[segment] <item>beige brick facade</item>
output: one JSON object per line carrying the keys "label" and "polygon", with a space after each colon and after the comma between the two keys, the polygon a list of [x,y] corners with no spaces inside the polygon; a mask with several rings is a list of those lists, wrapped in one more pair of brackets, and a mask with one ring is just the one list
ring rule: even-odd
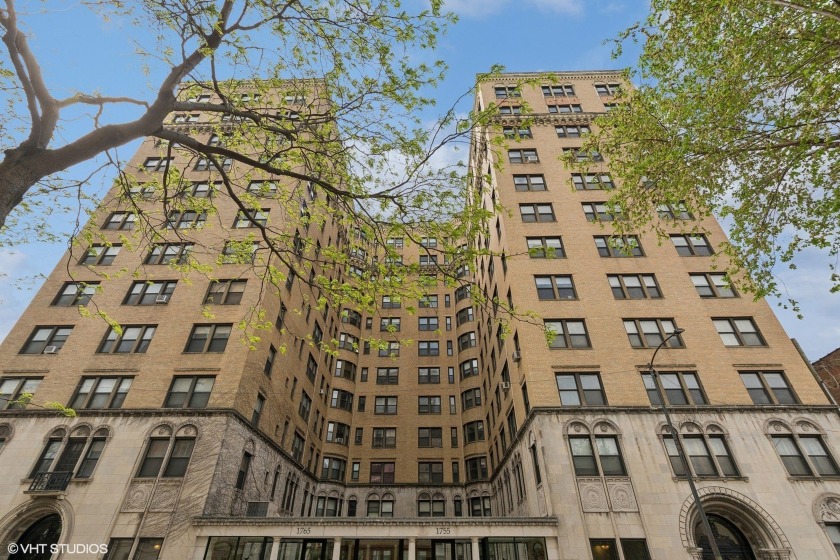
{"label": "beige brick facade", "polygon": [[[126,204],[117,186],[91,218],[91,226],[47,280],[0,348],[3,390],[20,392],[23,379],[41,379],[29,408],[0,411],[0,471],[8,473],[0,487],[0,539],[16,543],[32,523],[56,513],[61,518],[59,543],[111,544],[113,558],[223,558],[276,559],[390,560],[453,556],[470,560],[699,559],[696,507],[670,450],[663,417],[644,384],[653,353],[671,325],[684,329],[680,347],[661,349],[655,365],[666,385],[679,431],[697,452],[691,459],[706,510],[744,538],[741,558],[790,559],[833,558],[840,530],[840,473],[835,462],[840,422],[834,407],[765,302],[734,296],[712,276],[719,267],[712,256],[681,256],[673,242],[640,234],[640,256],[601,256],[594,237],[611,235],[610,223],[587,220],[583,205],[607,201],[606,189],[577,189],[561,155],[580,144],[579,132],[604,110],[621,75],[611,72],[559,72],[553,81],[530,74],[508,74],[481,85],[475,105],[511,107],[500,126],[521,129],[514,106],[533,117],[528,136],[497,145],[490,130],[475,133],[470,161],[476,195],[489,207],[501,205],[476,243],[491,249],[462,280],[490,301],[483,306],[463,294],[463,284],[428,291],[436,306],[405,301],[388,306],[377,293],[378,312],[356,318],[316,306],[319,291],[300,279],[274,289],[250,264],[219,264],[204,274],[150,262],[149,243],[193,243],[196,264],[216,264],[227,241],[246,239],[255,229],[235,227],[241,208],[220,191],[202,228],[165,229],[164,239],[144,240],[129,230],[105,227]],[[311,254],[315,246],[339,247],[348,234],[335,223],[299,225],[296,202],[326,203],[301,182],[278,185],[294,204],[266,197],[260,201],[270,227],[291,245],[297,228],[321,276],[341,280],[345,271]],[[114,352],[106,338],[110,325],[59,299],[68,282],[101,282],[88,307],[127,327],[156,328],[145,352]],[[132,378],[121,405],[108,393],[101,408],[89,407],[82,378]],[[233,327],[221,352],[191,351],[191,332],[204,325]],[[151,158],[167,156],[167,148],[147,139],[125,168],[141,182],[161,175],[145,172]],[[238,129],[201,113],[195,122],[170,124],[204,141],[217,131]],[[111,264],[90,267],[81,263],[89,243],[123,245]],[[245,280],[240,300],[206,303],[212,281]],[[172,165],[192,182],[213,181],[215,175],[176,150]],[[445,255],[405,238],[400,251],[406,264]],[[143,219],[164,225],[160,189],[146,201],[137,190]],[[72,327],[65,342],[34,344],[33,334],[49,327]],[[155,282],[176,282],[168,298],[131,304]],[[236,326],[259,306],[259,339],[245,340]],[[260,176],[236,161],[229,173],[242,190]],[[78,418],[60,418],[38,406],[52,401],[77,408]],[[311,340],[317,325],[326,340],[357,340],[326,352]],[[364,342],[377,339],[400,341],[399,356],[384,354]],[[545,259],[528,240],[562,244],[562,255]],[[173,405],[173,378],[193,378],[179,406]],[[710,248],[726,240],[717,222],[705,219]],[[548,345],[542,321],[554,321],[566,331]],[[609,162],[593,161],[590,172],[607,182]],[[661,328],[633,340],[628,325]],[[521,314],[498,336],[509,305]],[[779,455],[776,448],[797,449],[801,472],[791,471],[796,455]],[[511,88],[524,79],[535,81],[516,95]],[[399,319],[398,333],[382,328],[390,319]],[[209,397],[196,382],[213,378]],[[271,346],[278,354],[266,368]],[[255,260],[269,258],[262,247]]]}

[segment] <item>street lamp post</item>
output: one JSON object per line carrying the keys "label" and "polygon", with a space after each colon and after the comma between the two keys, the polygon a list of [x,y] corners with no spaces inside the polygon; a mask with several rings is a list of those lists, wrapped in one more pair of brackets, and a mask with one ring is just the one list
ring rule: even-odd
{"label": "street lamp post", "polygon": [[655,357],[660,349],[672,338],[682,333],[685,329],[677,328],[662,340],[654,352],[649,365],[649,372],[654,383],[668,427],[671,433],[696,505],[705,530],[708,536],[713,555],[715,560],[723,560],[721,555],[708,518],[698,493],[687,457],[684,450],[679,432],[675,427],[671,419],[659,378],[654,368]]}

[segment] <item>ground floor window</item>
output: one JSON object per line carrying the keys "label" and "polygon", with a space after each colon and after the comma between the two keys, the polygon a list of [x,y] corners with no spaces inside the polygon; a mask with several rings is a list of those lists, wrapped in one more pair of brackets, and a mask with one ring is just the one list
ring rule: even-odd
{"label": "ground floor window", "polygon": [[271,538],[253,537],[210,537],[205,555],[203,560],[231,560],[235,559],[260,560],[268,560],[271,547]]}

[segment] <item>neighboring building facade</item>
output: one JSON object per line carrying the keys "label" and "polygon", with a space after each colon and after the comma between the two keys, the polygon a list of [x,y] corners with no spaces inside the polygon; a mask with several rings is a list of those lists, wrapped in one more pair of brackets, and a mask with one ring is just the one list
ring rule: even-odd
{"label": "neighboring building facade", "polygon": [[[699,559],[708,543],[648,373],[653,352],[675,328],[686,329],[657,354],[656,365],[715,533],[731,559],[840,558],[840,417],[766,303],[739,296],[716,271],[709,253],[726,238],[714,220],[704,220],[709,237],[675,235],[661,244],[647,235],[625,240],[623,250],[610,240],[609,210],[602,206],[612,182],[607,163],[594,153],[589,174],[573,174],[558,160],[610,104],[622,76],[613,72],[558,72],[555,80],[515,90],[517,82],[537,74],[509,74],[480,86],[475,106],[501,105],[506,148],[489,142],[492,131],[476,132],[469,161],[476,177],[473,193],[489,208],[502,205],[476,243],[495,254],[455,273],[492,303],[476,305],[467,284],[439,288],[416,303],[381,296],[375,316],[334,309],[310,310],[317,291],[292,276],[278,295],[264,294],[260,303],[274,324],[251,349],[237,341],[235,326],[261,296],[260,284],[246,259],[224,265],[230,240],[245,241],[257,217],[280,225],[286,208],[272,198],[267,180],[233,164],[227,169],[243,188],[265,198],[263,214],[242,222],[241,208],[218,194],[218,216],[169,215],[173,236],[140,251],[121,251],[131,219],[118,192],[108,195],[94,221],[101,229],[83,244],[97,246],[57,266],[0,349],[0,472],[0,541],[13,543],[108,544],[108,559],[460,560]],[[216,278],[187,281],[176,267],[194,237],[203,249],[193,258],[220,263]],[[176,155],[173,163],[192,183],[190,196],[200,198],[212,188],[212,169]],[[430,265],[437,240],[387,239],[405,261]],[[128,167],[157,177],[163,148],[147,139]],[[319,246],[334,246],[348,234],[330,222],[295,232]],[[10,404],[23,393],[34,393],[33,403],[59,402],[78,411],[76,419]],[[214,130],[198,115],[174,115],[171,123],[209,143]],[[122,325],[122,332],[78,313],[76,306],[92,301]],[[288,184],[277,189],[304,205],[324,196],[306,185]],[[513,320],[505,333],[498,320],[507,308],[538,311],[539,319]],[[661,209],[662,220],[694,219],[675,206]],[[156,203],[141,181],[133,192],[152,211]],[[317,340],[328,337],[339,342],[335,355],[318,350]],[[389,337],[395,345],[371,349],[363,340]],[[90,549],[60,558],[102,558],[101,551]],[[524,99],[534,120],[526,129],[519,115]],[[0,558],[38,558],[2,548]],[[547,343],[542,321],[557,335]],[[290,333],[313,333],[307,341]]]}
{"label": "neighboring building facade", "polygon": [[823,384],[830,393],[836,403],[838,398],[840,398],[840,348],[838,348],[814,362],[813,367],[822,380]]}

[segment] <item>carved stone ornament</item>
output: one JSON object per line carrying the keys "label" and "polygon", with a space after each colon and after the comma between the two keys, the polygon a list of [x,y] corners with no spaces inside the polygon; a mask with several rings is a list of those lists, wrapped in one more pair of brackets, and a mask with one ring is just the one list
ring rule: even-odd
{"label": "carved stone ornament", "polygon": [[153,484],[151,481],[147,482],[138,482],[133,482],[127,494],[121,510],[123,512],[140,512],[144,511],[151,495]]}
{"label": "carved stone ornament", "polygon": [[819,507],[819,517],[821,521],[826,522],[826,521],[831,522],[840,521],[840,498],[831,496],[824,499]]}
{"label": "carved stone ornament", "polygon": [[580,433],[582,429],[581,425],[580,424],[576,424],[573,426],[573,430],[577,433]]}
{"label": "carved stone ornament", "polygon": [[778,432],[782,431],[784,427],[780,422],[774,422],[771,424],[773,429]]}
{"label": "carved stone ornament", "polygon": [[169,512],[174,511],[178,496],[180,487],[180,482],[176,483],[159,483],[151,503],[150,511],[159,512]]}
{"label": "carved stone ornament", "polygon": [[612,511],[619,512],[634,512],[638,511],[638,507],[631,484],[628,480],[608,480],[607,485]]}
{"label": "carved stone ornament", "polygon": [[801,430],[806,432],[810,431],[814,428],[813,425],[808,422],[802,421],[797,423],[798,426]]}
{"label": "carved stone ornament", "polygon": [[608,431],[608,427],[607,424],[603,423],[602,422],[599,426],[599,428],[602,433],[606,433]]}
{"label": "carved stone ornament", "polygon": [[578,486],[582,507],[584,512],[609,512],[609,507],[602,480],[598,479],[578,479]]}

